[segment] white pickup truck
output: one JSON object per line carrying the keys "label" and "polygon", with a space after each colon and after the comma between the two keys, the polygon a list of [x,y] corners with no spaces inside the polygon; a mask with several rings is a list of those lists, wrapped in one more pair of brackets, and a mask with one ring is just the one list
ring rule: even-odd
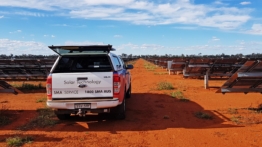
{"label": "white pickup truck", "polygon": [[90,46],[50,46],[48,47],[59,55],[52,68],[46,82],[47,98],[47,106],[55,110],[57,117],[62,120],[67,119],[73,114],[75,115],[84,116],[89,113],[110,113],[117,119],[125,119],[125,99],[131,97],[131,76],[128,69],[132,69],[133,65],[126,65],[120,57],[110,52],[114,50],[111,45],[94,45]]}

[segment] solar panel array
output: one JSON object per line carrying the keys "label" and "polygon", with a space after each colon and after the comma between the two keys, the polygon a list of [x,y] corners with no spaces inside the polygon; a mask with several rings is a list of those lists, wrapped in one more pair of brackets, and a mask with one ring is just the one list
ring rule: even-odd
{"label": "solar panel array", "polygon": [[189,60],[189,58],[176,58],[172,59],[170,63],[171,63],[170,66],[170,68],[168,70],[175,72],[178,71],[183,71],[183,70],[187,64]]}
{"label": "solar panel array", "polygon": [[[167,58],[169,59],[164,58],[160,59],[161,58],[152,58],[150,59],[146,59],[150,62],[163,67],[161,63],[167,63],[167,70],[175,72],[178,71],[182,72],[184,77],[204,77],[204,84],[205,88],[208,88],[208,81],[210,77],[228,77],[228,80],[222,87],[218,92],[226,93],[229,92],[242,92],[246,93],[251,92],[262,92],[262,66],[261,59],[257,58],[258,59],[252,58],[254,59],[246,58]],[[163,62],[164,59],[167,62]]]}
{"label": "solar panel array", "polygon": [[[49,59],[0,59],[0,93],[15,93],[15,91],[13,87],[6,82],[7,81],[17,80],[21,81],[30,80],[46,80],[47,76],[48,76],[53,65],[56,59],[57,58],[51,58]],[[137,59],[135,58],[123,58],[124,62],[128,62]]]}
{"label": "solar panel array", "polygon": [[13,87],[7,83],[8,82],[2,81],[0,79],[0,93],[12,93],[17,94],[17,93]]}
{"label": "solar panel array", "polygon": [[238,69],[238,71],[233,74],[224,84],[218,92],[226,93],[233,92],[242,92],[246,93],[251,92],[258,92],[262,93],[262,64],[261,60],[254,60],[252,61],[247,61],[242,67]]}
{"label": "solar panel array", "polygon": [[170,71],[174,72],[178,71],[182,72],[184,77],[195,77],[204,76],[208,73],[210,77],[215,77],[220,76],[220,77],[224,76],[229,77],[233,75],[246,61],[250,60],[254,60],[255,59],[239,58],[198,58],[194,57],[194,58],[187,57],[185,58],[152,58],[146,59],[150,62],[161,67],[166,68]]}
{"label": "solar panel array", "polygon": [[30,80],[41,79],[45,80],[48,75],[51,68],[55,60],[56,59],[14,59],[16,60],[8,59],[0,59],[0,79],[5,80]]}
{"label": "solar panel array", "polygon": [[194,59],[190,59],[189,62],[185,68],[183,72],[183,75],[186,77],[190,77],[203,76],[207,74],[208,71],[209,76],[213,77],[220,76],[225,76],[229,77],[239,69],[247,60],[248,59],[242,58],[229,58],[223,59],[225,58],[216,59],[202,58],[204,59],[198,58]]}

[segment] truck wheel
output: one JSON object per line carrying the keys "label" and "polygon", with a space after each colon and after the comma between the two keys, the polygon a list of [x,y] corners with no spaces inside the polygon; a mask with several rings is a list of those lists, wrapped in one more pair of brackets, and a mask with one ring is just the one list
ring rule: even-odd
{"label": "truck wheel", "polygon": [[131,98],[131,82],[128,90],[126,94],[126,98]]}
{"label": "truck wheel", "polygon": [[125,118],[125,110],[126,108],[125,99],[124,97],[122,104],[116,107],[115,110],[114,112],[113,110],[113,115],[115,119],[120,120],[124,120]]}

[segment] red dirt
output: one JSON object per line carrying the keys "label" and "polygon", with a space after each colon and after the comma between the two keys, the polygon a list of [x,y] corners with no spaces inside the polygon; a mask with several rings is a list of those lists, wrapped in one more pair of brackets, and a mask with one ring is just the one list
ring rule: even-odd
{"label": "red dirt", "polygon": [[[257,113],[243,108],[257,107],[262,101],[262,95],[257,93],[241,94],[227,94],[215,93],[217,88],[204,89],[204,83],[203,79],[183,79],[183,75],[156,75],[160,73],[167,73],[164,69],[158,68],[154,71],[149,71],[145,69],[144,64],[146,61],[139,59],[135,64],[132,72],[132,97],[127,100],[126,120],[108,120],[95,116],[83,118],[73,118],[67,121],[61,121],[53,127],[39,128],[34,128],[26,131],[22,131],[17,128],[28,123],[37,116],[36,109],[45,107],[45,103],[36,103],[37,100],[46,97],[44,93],[24,93],[20,92],[18,95],[8,94],[0,94],[1,109],[7,109],[1,113],[6,113],[11,118],[12,122],[5,126],[0,126],[0,146],[6,146],[6,138],[16,136],[30,136],[34,139],[33,143],[23,145],[26,146],[164,146],[179,146],[183,147],[194,146],[236,146],[240,147],[255,146],[262,146],[262,113]],[[173,84],[175,90],[156,90],[156,84],[162,81],[167,81]],[[171,98],[170,93],[178,90],[182,91],[189,102],[183,102],[176,98]],[[212,116],[214,119],[200,119],[195,116],[195,112],[203,112]],[[221,86],[226,80],[210,81],[210,86]]]}

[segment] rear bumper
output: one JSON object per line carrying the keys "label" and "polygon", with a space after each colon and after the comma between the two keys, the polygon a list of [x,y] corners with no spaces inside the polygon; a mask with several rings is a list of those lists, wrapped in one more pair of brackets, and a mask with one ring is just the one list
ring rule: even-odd
{"label": "rear bumper", "polygon": [[90,103],[91,105],[91,109],[109,108],[115,107],[121,104],[121,103],[118,98],[112,98],[114,99],[107,100],[103,100],[95,101],[97,100],[87,101],[82,100],[80,101],[75,100],[73,101],[59,100],[47,101],[47,105],[49,108],[56,109],[75,109],[74,104],[81,103]]}

